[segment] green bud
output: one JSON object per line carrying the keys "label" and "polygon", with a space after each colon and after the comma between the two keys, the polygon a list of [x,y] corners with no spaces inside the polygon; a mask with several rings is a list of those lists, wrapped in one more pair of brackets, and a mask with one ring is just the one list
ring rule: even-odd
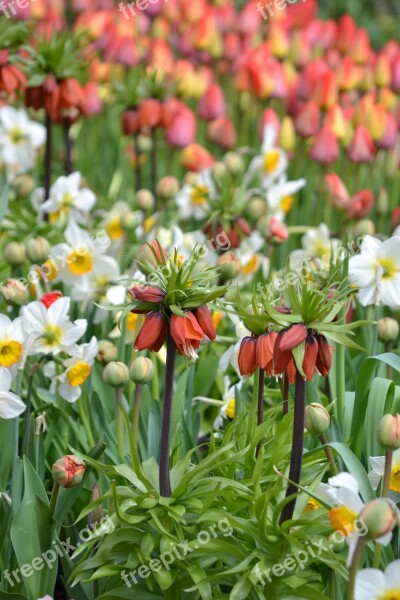
{"label": "green bud", "polygon": [[3,248],[3,258],[9,265],[16,266],[22,265],[26,259],[25,248],[23,243],[17,242],[10,242]]}
{"label": "green bud", "polygon": [[143,357],[138,357],[131,363],[129,371],[131,380],[138,384],[148,383],[153,378],[154,372],[154,366],[152,362],[149,358]]}
{"label": "green bud", "polygon": [[398,511],[394,503],[390,500],[386,498],[378,498],[367,503],[360,512],[359,519],[363,520],[366,526],[367,530],[366,536],[367,540],[375,540],[390,532],[398,525],[399,515]]}
{"label": "green bud", "polygon": [[38,236],[27,241],[25,248],[27,258],[33,263],[41,263],[45,261],[48,257],[50,252],[50,245],[46,239],[42,236]]}
{"label": "green bud", "polygon": [[399,324],[394,318],[388,317],[384,317],[378,321],[378,333],[379,339],[383,342],[392,342],[396,341],[399,335]]}
{"label": "green bud", "polygon": [[387,414],[383,416],[378,424],[376,434],[378,443],[387,450],[396,450],[400,448],[400,413],[394,416],[390,414]]}
{"label": "green bud", "polygon": [[118,348],[111,341],[107,340],[100,340],[98,344],[98,351],[97,358],[98,362],[103,363],[108,363],[115,360],[118,356]]}
{"label": "green bud", "polygon": [[320,436],[326,432],[329,427],[330,423],[330,416],[326,409],[322,405],[318,403],[312,403],[306,407],[305,418],[305,426],[308,432]]}
{"label": "green bud", "polygon": [[107,364],[104,369],[102,375],[104,382],[108,385],[115,388],[123,387],[127,383],[129,379],[129,370],[127,366],[123,363],[118,361],[112,361]]}

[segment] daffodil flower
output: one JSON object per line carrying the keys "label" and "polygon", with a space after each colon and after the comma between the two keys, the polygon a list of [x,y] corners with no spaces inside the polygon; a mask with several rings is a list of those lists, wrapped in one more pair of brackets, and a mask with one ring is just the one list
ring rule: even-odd
{"label": "daffodil flower", "polygon": [[17,417],[25,411],[26,407],[22,400],[14,393],[9,391],[11,386],[12,378],[10,372],[4,367],[0,367],[0,418],[7,419],[11,419]]}
{"label": "daffodil flower", "polygon": [[355,589],[355,600],[400,600],[400,560],[395,560],[387,566],[384,572],[377,569],[370,568],[360,571],[357,575]]}
{"label": "daffodil flower", "polygon": [[0,314],[0,366],[9,369],[11,374],[14,376],[23,353],[24,333],[22,323],[22,318],[19,317],[12,321],[5,315]]}
{"label": "daffodil flower", "polygon": [[176,204],[178,208],[178,218],[181,220],[187,220],[193,217],[194,219],[199,220],[203,219],[206,215],[209,207],[208,201],[215,191],[215,187],[208,170],[205,170],[196,175],[194,181],[189,184],[185,184],[176,197]]}
{"label": "daffodil flower", "polygon": [[66,297],[62,297],[57,300],[47,309],[41,301],[34,301],[23,307],[21,311],[24,331],[34,340],[29,349],[29,355],[40,353],[56,355],[61,352],[69,353],[71,349],[85,332],[87,327],[87,323],[86,319],[78,319],[73,322],[69,319],[70,298]]}
{"label": "daffodil flower", "polygon": [[7,106],[0,109],[0,161],[6,165],[9,178],[12,179],[14,174],[21,174],[31,169],[34,165],[36,150],[43,145],[45,140],[45,128],[40,124],[29,120],[28,116],[25,110]]}
{"label": "daffodil flower", "polygon": [[276,137],[276,131],[273,126],[267,125],[264,129],[263,136],[263,140],[260,154],[255,157],[251,162],[245,177],[245,182],[250,182],[257,173],[259,177],[261,185],[266,190],[285,173],[288,165],[288,159],[287,154],[283,149],[276,147],[275,143]]}
{"label": "daffodil flower", "polygon": [[360,255],[352,257],[349,262],[349,280],[359,288],[359,300],[362,306],[379,303],[395,309],[400,308],[400,237],[395,236],[383,241],[366,234],[362,242]]}
{"label": "daffodil flower", "polygon": [[87,220],[87,215],[95,204],[96,200],[95,194],[87,188],[81,188],[81,175],[78,171],[66,176],[59,177],[50,188],[50,197],[41,205],[40,210],[50,215],[50,222],[61,219],[66,216],[70,219],[83,223]]}
{"label": "daffodil flower", "polygon": [[[400,449],[393,452],[389,488],[389,497],[396,501],[399,499],[400,487]],[[369,461],[372,468],[368,475],[371,482],[372,487],[376,490],[380,482],[384,475],[385,464],[386,460],[385,455],[380,457],[370,457]]]}

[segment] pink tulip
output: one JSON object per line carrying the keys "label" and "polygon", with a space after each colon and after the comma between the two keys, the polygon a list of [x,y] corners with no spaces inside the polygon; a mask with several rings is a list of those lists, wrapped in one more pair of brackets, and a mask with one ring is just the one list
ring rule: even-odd
{"label": "pink tulip", "polygon": [[339,154],[339,146],[337,138],[329,127],[325,125],[314,139],[313,144],[310,150],[310,158],[318,163],[327,165],[335,162]]}
{"label": "pink tulip", "polygon": [[356,129],[349,147],[348,150],[348,155],[351,161],[358,164],[371,162],[375,154],[376,150],[368,131],[364,125],[359,124]]}
{"label": "pink tulip", "polygon": [[198,105],[198,113],[201,118],[208,121],[215,119],[224,114],[226,106],[222,88],[217,84],[213,82],[201,99]]}
{"label": "pink tulip", "polygon": [[175,148],[181,149],[186,147],[193,143],[196,138],[196,120],[194,115],[190,109],[186,108],[177,112],[173,118],[170,127],[166,130],[165,139],[169,144]]}
{"label": "pink tulip", "polygon": [[235,145],[236,141],[236,134],[234,126],[230,118],[225,115],[222,115],[216,119],[209,122],[207,130],[208,136],[210,140],[219,146],[224,149],[228,149]]}

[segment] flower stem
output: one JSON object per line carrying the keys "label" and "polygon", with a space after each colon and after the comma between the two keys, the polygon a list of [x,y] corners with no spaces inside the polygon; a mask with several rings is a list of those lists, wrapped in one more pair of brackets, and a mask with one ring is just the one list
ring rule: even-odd
{"label": "flower stem", "polygon": [[157,129],[153,128],[151,131],[152,144],[151,155],[151,189],[154,195],[156,194],[157,172]]}
{"label": "flower stem", "polygon": [[363,550],[366,542],[365,538],[360,537],[357,543],[349,573],[349,578],[346,596],[346,600],[354,600],[354,596],[356,579],[357,574]]}
{"label": "flower stem", "polygon": [[[286,499],[297,491],[295,484],[299,484],[300,480],[303,454],[304,438],[305,408],[305,399],[306,383],[298,370],[296,376],[294,402],[294,418],[292,446],[291,460],[289,474],[289,479],[295,483],[290,483],[286,491]],[[292,518],[295,506],[296,499],[293,499],[286,504],[281,514],[280,520],[280,524],[287,520]]]}
{"label": "flower stem", "polygon": [[139,424],[140,408],[141,384],[136,384],[134,392],[133,411],[133,420],[132,424],[133,430],[133,436],[135,448],[136,450],[138,447]]}
{"label": "flower stem", "polygon": [[[386,450],[385,459],[385,464],[383,480],[382,482],[381,497],[387,497],[389,492],[391,472],[392,467],[393,455],[393,450]],[[374,551],[372,567],[378,569],[380,565],[381,553],[382,549],[382,545],[376,542]]]}
{"label": "flower stem", "polygon": [[324,449],[327,458],[329,462],[332,475],[336,475],[338,474],[338,470],[331,450],[329,446],[327,446],[328,442],[327,438],[323,433],[320,437],[320,440],[321,444],[325,446]]}
{"label": "flower stem", "polygon": [[135,162],[135,181],[136,191],[140,190],[142,187],[142,176],[141,171],[140,156],[139,137],[137,133],[135,133],[134,136],[134,140]]}
{"label": "flower stem", "polygon": [[175,343],[171,335],[170,331],[168,331],[167,342],[167,349],[164,396],[162,422],[160,457],[160,470],[159,475],[160,495],[166,497],[170,497],[171,493],[169,470],[170,436],[170,432],[173,392],[174,376],[176,349]]}
{"label": "flower stem", "polygon": [[49,114],[46,112],[45,124],[46,130],[46,144],[44,162],[44,201],[48,200],[50,195],[51,175],[51,168],[52,146],[52,120]]}
{"label": "flower stem", "polygon": [[73,169],[72,162],[72,145],[70,135],[70,123],[67,117],[63,121],[64,140],[65,150],[65,169],[67,175],[71,174]]}
{"label": "flower stem", "polygon": [[118,445],[119,455],[121,460],[123,459],[124,451],[124,427],[122,411],[122,388],[116,388],[116,393],[117,415],[117,427]]}
{"label": "flower stem", "polygon": [[51,515],[54,516],[58,496],[60,488],[60,484],[56,482],[55,481],[51,495],[49,507]]}
{"label": "flower stem", "polygon": [[[261,425],[263,422],[263,413],[264,391],[264,387],[265,373],[263,369],[259,368],[258,387],[258,393],[257,416],[257,426]],[[261,449],[262,445],[262,440],[260,440],[257,445],[256,452],[256,458],[257,458]]]}

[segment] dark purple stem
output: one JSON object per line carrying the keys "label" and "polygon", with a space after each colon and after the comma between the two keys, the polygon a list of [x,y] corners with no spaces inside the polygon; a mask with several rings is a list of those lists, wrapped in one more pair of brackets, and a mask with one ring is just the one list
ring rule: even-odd
{"label": "dark purple stem", "polygon": [[140,154],[139,137],[138,133],[134,133],[134,142],[135,164],[135,181],[136,191],[140,190],[142,187],[142,179],[140,159]]}
{"label": "dark purple stem", "polygon": [[[306,382],[297,370],[296,377],[294,403],[294,419],[292,445],[291,461],[290,465],[289,478],[293,483],[289,483],[285,497],[287,498],[296,493],[298,488],[293,484],[299,484],[301,475],[304,440],[305,406],[305,400]],[[294,511],[296,500],[295,498],[286,504],[281,514],[280,520],[280,524],[292,518]]]}
{"label": "dark purple stem", "polygon": [[52,146],[52,121],[50,115],[46,112],[45,126],[46,128],[46,143],[44,163],[44,191],[45,195],[44,200],[45,201],[49,198],[50,194],[51,178],[51,168]]}
{"label": "dark purple stem", "polygon": [[67,175],[71,174],[73,170],[72,159],[72,144],[70,136],[70,123],[68,119],[64,119],[63,122],[64,137],[65,151],[65,169]]}
{"label": "dark purple stem", "polygon": [[164,398],[162,422],[160,458],[160,470],[159,475],[160,495],[166,497],[171,497],[171,491],[169,469],[170,439],[170,432],[174,378],[174,373],[176,350],[175,343],[171,335],[170,331],[168,331],[167,342],[167,352],[165,378]]}

